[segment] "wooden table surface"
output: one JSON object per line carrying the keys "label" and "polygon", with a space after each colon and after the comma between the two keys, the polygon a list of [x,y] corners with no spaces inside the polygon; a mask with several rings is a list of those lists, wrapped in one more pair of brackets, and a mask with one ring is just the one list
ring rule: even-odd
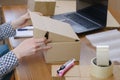
{"label": "wooden table surface", "polygon": [[[20,60],[20,64],[19,65],[16,69],[15,74],[15,79],[18,80],[52,80],[51,71],[51,65],[53,64],[49,64],[45,63],[44,57],[42,53],[34,55],[27,57],[25,57]],[[83,37],[82,39],[81,37],[81,45],[80,60],[80,65],[86,65],[90,64],[90,60],[94,57],[95,57],[95,48],[93,47],[92,46],[87,39]],[[15,19],[26,12],[27,8],[25,5],[19,5],[15,6],[3,6],[2,9],[5,22],[8,22],[14,19]],[[24,39],[15,39],[15,41],[21,42]]]}
{"label": "wooden table surface", "polygon": [[52,68],[52,76],[53,80],[120,80],[120,76],[119,78],[120,74],[120,70],[119,72],[120,68],[120,66],[119,65],[115,65],[113,66],[113,70],[112,75],[106,78],[100,78],[93,76],[92,77],[90,70],[91,72],[91,66],[89,65],[76,65],[65,74],[63,78],[62,76],[61,78],[56,75],[56,70],[61,66],[59,65],[53,65]]}

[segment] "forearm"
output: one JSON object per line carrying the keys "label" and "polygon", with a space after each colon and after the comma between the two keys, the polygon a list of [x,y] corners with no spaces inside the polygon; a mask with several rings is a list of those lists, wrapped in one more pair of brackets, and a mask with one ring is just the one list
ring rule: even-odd
{"label": "forearm", "polygon": [[0,58],[0,78],[1,78],[8,73],[14,69],[15,69],[15,68],[18,64],[18,60],[15,54],[10,51],[11,52],[9,52]]}
{"label": "forearm", "polygon": [[15,29],[14,29],[10,23],[5,23],[1,25],[0,26],[0,40],[6,39],[6,38],[14,36],[16,33]]}

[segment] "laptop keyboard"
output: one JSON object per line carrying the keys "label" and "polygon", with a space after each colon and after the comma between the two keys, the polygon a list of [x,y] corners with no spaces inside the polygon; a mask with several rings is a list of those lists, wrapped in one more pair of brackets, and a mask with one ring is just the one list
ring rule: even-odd
{"label": "laptop keyboard", "polygon": [[83,26],[87,28],[87,29],[99,27],[100,25],[93,23],[86,19],[81,16],[78,15],[74,13],[65,15],[66,17],[70,19]]}

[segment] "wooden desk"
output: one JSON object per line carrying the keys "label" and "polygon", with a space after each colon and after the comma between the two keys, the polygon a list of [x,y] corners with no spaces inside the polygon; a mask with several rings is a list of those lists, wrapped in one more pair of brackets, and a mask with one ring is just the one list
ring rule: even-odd
{"label": "wooden desk", "polygon": [[97,78],[93,76],[91,76],[91,71],[90,73],[91,69],[91,66],[89,65],[81,65],[83,66],[79,65],[81,66],[77,65],[75,66],[67,72],[64,76],[65,77],[59,78],[56,74],[56,70],[61,66],[59,65],[53,65],[52,68],[52,74],[53,80],[120,80],[120,76],[119,78],[120,74],[120,70],[119,72],[120,68],[120,66],[118,65],[114,65],[113,68],[113,73],[112,71],[113,75],[107,78],[103,79]]}
{"label": "wooden desk", "polygon": [[[16,69],[15,74],[15,79],[18,80],[52,80],[51,75],[51,64],[46,64],[44,58],[42,54],[35,54],[37,55],[28,56],[30,57],[25,57],[22,59],[21,60],[19,65]],[[87,39],[83,38],[81,38],[81,45],[80,60],[80,64],[83,65],[90,64],[90,60],[94,57],[95,57],[95,48],[91,46],[91,45]],[[4,18],[5,22],[8,22],[14,19],[15,19],[26,12],[26,8],[27,9],[25,5],[18,5],[16,6],[4,6],[2,7],[3,13]],[[14,44],[18,44],[25,39],[16,39],[12,38],[10,41],[11,44],[9,45],[12,45],[13,48],[13,45],[11,42],[15,43]]]}
{"label": "wooden desk", "polygon": [[[11,6],[2,6],[3,16],[5,20],[3,21],[7,22],[11,21],[17,18],[26,12],[27,8],[27,6],[25,5],[15,5]],[[55,13],[53,14],[59,14],[69,12],[75,11],[76,9],[76,1],[74,0],[69,0],[67,1],[61,0],[57,1],[56,2]]]}
{"label": "wooden desk", "polygon": [[[22,58],[19,65],[16,69],[15,74],[15,80],[52,80],[51,75],[51,64],[46,64],[44,58],[42,54],[40,54],[42,53],[38,54],[27,57]],[[27,9],[28,8],[24,5],[18,5],[16,6],[3,6],[2,9],[5,23],[6,22],[8,22],[13,20],[17,18],[21,15],[25,13]],[[11,38],[10,39],[10,43],[11,47],[14,47],[13,44],[18,44],[25,39],[14,39],[13,37]],[[59,8],[60,11],[62,9],[58,6],[56,7]],[[62,4],[61,2],[60,4]],[[56,14],[58,14],[57,12]]]}

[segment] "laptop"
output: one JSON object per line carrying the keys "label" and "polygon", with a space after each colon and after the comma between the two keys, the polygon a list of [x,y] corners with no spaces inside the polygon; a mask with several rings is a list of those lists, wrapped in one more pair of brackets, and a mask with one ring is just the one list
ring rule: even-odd
{"label": "laptop", "polygon": [[106,26],[107,18],[107,12],[108,4],[108,0],[76,0],[76,12],[72,12],[60,14],[52,16],[53,19],[59,20],[63,22],[69,23],[75,32],[76,33],[78,34],[91,31],[104,28]]}

